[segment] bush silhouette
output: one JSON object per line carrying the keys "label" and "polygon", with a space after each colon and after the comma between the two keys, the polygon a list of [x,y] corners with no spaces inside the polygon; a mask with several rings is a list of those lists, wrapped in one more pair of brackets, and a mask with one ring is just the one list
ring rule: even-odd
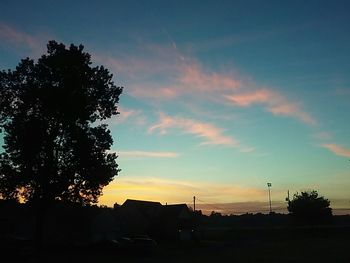
{"label": "bush silhouette", "polygon": [[307,191],[299,193],[294,194],[293,199],[288,201],[288,210],[290,214],[298,223],[311,224],[317,224],[328,223],[332,217],[332,209],[328,206],[330,206],[330,201],[322,196],[318,195],[317,191],[313,190],[314,191]]}

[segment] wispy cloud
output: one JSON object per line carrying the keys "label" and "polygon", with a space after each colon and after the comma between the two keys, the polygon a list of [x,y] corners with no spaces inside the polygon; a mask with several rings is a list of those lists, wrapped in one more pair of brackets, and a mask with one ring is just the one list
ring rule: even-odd
{"label": "wispy cloud", "polygon": [[0,22],[0,39],[3,45],[5,44],[9,47],[24,48],[29,49],[32,55],[37,56],[41,54],[45,51],[46,45],[48,40],[51,38],[43,34],[39,34],[33,35],[26,32],[20,30],[10,25]]}
{"label": "wispy cloud", "polygon": [[336,144],[332,144],[331,143],[327,144],[322,144],[319,146],[327,149],[336,155],[346,157],[350,157],[350,149],[348,149],[341,145]]}
{"label": "wispy cloud", "polygon": [[92,52],[92,56],[95,61],[109,67],[112,71],[117,73],[122,76],[126,76],[134,85],[134,81],[138,82],[139,85],[144,84],[145,79],[148,82],[154,78],[159,77],[165,74],[169,77],[174,77],[183,64],[184,59],[172,45],[168,46],[164,46],[151,44],[142,42],[136,49],[131,48],[128,52],[132,51],[131,53],[115,54],[98,51]]}
{"label": "wispy cloud", "polygon": [[209,123],[201,122],[191,119],[179,117],[175,117],[169,116],[163,113],[159,113],[159,121],[148,129],[149,133],[152,133],[157,131],[161,134],[165,134],[171,129],[179,129],[186,133],[192,134],[204,140],[200,145],[222,145],[232,147],[238,147],[239,144],[237,140],[231,137],[224,134],[224,130],[213,125]]}
{"label": "wispy cloud", "polygon": [[145,99],[150,99],[160,101],[166,100],[168,101],[172,99],[174,99],[183,94],[183,93],[179,87],[175,86],[159,86],[159,84],[146,84],[140,85],[136,84],[138,85],[133,85],[129,90],[129,94],[133,96],[134,97]]}
{"label": "wispy cloud", "polygon": [[179,156],[179,154],[175,152],[171,152],[153,151],[116,151],[117,154],[121,157],[143,158],[175,158]]}
{"label": "wispy cloud", "polygon": [[262,89],[260,90],[248,93],[239,94],[235,95],[229,95],[225,97],[234,104],[238,106],[246,107],[252,105],[250,104],[259,103],[265,103],[269,101],[269,99],[276,99],[276,94],[275,94],[270,91],[266,89]]}
{"label": "wispy cloud", "polygon": [[[141,51],[143,55],[123,55],[118,57],[100,52],[93,52],[93,59],[106,65],[112,69],[112,71],[128,77],[130,84],[125,92],[133,96],[140,98],[152,98],[158,100],[170,100],[184,95],[223,103],[228,100],[236,106],[247,107],[253,104],[261,104],[265,106],[266,110],[277,116],[283,116],[295,118],[309,125],[314,125],[318,122],[309,113],[302,109],[301,104],[291,101],[285,96],[275,91],[265,88],[259,88],[255,90],[247,92],[247,88],[249,84],[244,82],[231,72],[220,72],[204,69],[202,64],[189,53],[185,54],[181,53],[177,47],[173,39],[169,45],[158,45],[150,43],[142,43]],[[29,48],[34,53],[39,54],[43,52],[48,38],[41,35],[35,35],[27,33],[7,24],[0,22],[0,39],[5,43]]]}
{"label": "wispy cloud", "polygon": [[250,106],[254,104],[261,104],[265,106],[266,110],[270,112],[275,115],[291,117],[295,118],[301,121],[306,124],[311,125],[315,125],[317,122],[311,115],[302,109],[299,103],[292,102],[286,97],[279,93],[275,91],[265,88],[259,89],[249,92],[239,92],[235,94],[225,96],[227,100],[231,103],[236,106],[246,107]]}
{"label": "wispy cloud", "polygon": [[183,95],[200,96],[208,98],[215,98],[214,94],[223,91],[237,89],[240,85],[240,81],[230,73],[215,72],[210,70],[205,70],[199,62],[189,54],[183,54],[176,48],[176,44],[172,41],[171,45],[158,45],[147,43],[143,43],[138,52],[142,53],[137,56],[133,55],[125,56],[126,55],[114,56],[94,51],[93,58],[109,67],[115,72],[121,75],[127,76],[130,84],[127,91],[129,95],[139,98],[151,98],[157,100],[166,100],[175,98]]}
{"label": "wispy cloud", "polygon": [[312,136],[317,139],[319,140],[326,141],[332,139],[332,134],[329,132],[323,131],[319,131],[321,132],[314,133]]}
{"label": "wispy cloud", "polygon": [[254,104],[259,104],[263,106],[265,110],[277,116],[282,116],[294,118],[308,125],[314,125],[318,122],[312,115],[304,110],[302,104],[289,99],[286,95],[269,88],[262,88],[258,84],[239,76],[232,68],[225,71],[214,71],[205,67],[196,59],[190,54],[182,54],[174,44],[167,46],[163,46],[148,44],[143,47],[146,55],[136,58],[133,56],[128,58],[124,57],[116,58],[105,56],[103,61],[111,66],[118,72],[124,73],[128,75],[130,79],[130,84],[127,91],[129,95],[142,99],[161,101],[175,101],[181,98],[192,98],[192,100],[208,101],[218,104],[227,104],[228,101],[231,105],[242,107],[248,107]]}
{"label": "wispy cloud", "polygon": [[207,92],[211,93],[219,91],[235,90],[239,88],[241,84],[241,82],[228,74],[219,73],[215,72],[205,72],[202,68],[199,63],[192,62],[186,65],[181,69],[181,73],[179,77],[179,81],[188,89],[192,89],[195,91]]}
{"label": "wispy cloud", "polygon": [[[191,134],[202,140],[201,145],[217,145],[233,147],[245,153],[256,152],[255,147],[242,145],[235,137],[227,133],[224,129],[212,124],[214,117],[216,122],[222,121],[235,117],[233,110],[237,107],[249,108],[253,105],[260,105],[262,109],[270,113],[274,116],[279,116],[292,118],[310,126],[316,126],[317,120],[305,110],[301,102],[297,102],[281,92],[268,87],[261,87],[258,83],[254,83],[249,77],[240,76],[235,69],[229,67],[224,70],[214,70],[207,67],[193,56],[190,52],[182,52],[173,40],[169,45],[159,45],[142,42],[139,48],[136,47],[134,54],[116,56],[108,54],[96,54],[95,58],[122,76],[126,76],[128,84],[125,94],[144,101],[157,111],[166,112],[170,105],[179,105],[188,112],[182,111],[179,115],[173,116],[161,113],[157,122],[148,129],[148,133],[158,133],[162,134],[169,133],[174,129],[180,130],[184,133]],[[219,112],[226,112],[217,118],[218,114],[211,108],[203,108],[206,104],[217,105],[219,109],[225,109]],[[193,109],[207,112],[205,116],[201,115],[200,120],[188,117],[189,113],[193,116],[198,116]],[[190,103],[192,107],[182,107]]]}
{"label": "wispy cloud", "polygon": [[[154,79],[157,79],[160,72],[169,78],[165,81],[157,81],[148,83],[136,84],[131,85],[129,92],[133,97],[161,100],[167,100],[177,98],[183,96],[187,96],[204,98],[206,100],[217,100],[222,93],[238,89],[242,83],[238,79],[228,74],[206,71],[202,67],[199,63],[191,59],[180,61],[176,60],[169,62],[171,65],[162,66],[157,73],[157,67],[150,66],[153,70]],[[146,72],[142,72],[143,75]]]}
{"label": "wispy cloud", "polygon": [[96,123],[104,123],[112,126],[121,124],[126,122],[134,124],[141,126],[145,124],[146,122],[146,118],[142,111],[138,109],[134,109],[125,107],[123,106],[119,106],[118,109],[119,114],[115,115],[110,118]]}
{"label": "wispy cloud", "polygon": [[6,40],[16,45],[25,45],[34,48],[36,47],[38,43],[36,39],[28,34],[27,34],[16,29],[15,28],[3,23],[0,23],[0,36],[2,40]]}
{"label": "wispy cloud", "polygon": [[144,117],[142,111],[138,109],[134,109],[123,107],[119,107],[118,110],[120,114],[118,115],[117,122],[121,123],[131,119],[134,119],[136,124],[144,124]]}

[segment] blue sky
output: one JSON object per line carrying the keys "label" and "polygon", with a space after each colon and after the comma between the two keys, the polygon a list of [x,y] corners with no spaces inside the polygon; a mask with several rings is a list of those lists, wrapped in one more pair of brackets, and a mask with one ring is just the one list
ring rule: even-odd
{"label": "blue sky", "polygon": [[81,1],[3,1],[0,13],[0,69],[13,68],[23,56],[36,58],[45,52],[45,46],[50,38],[68,44],[83,44],[95,63],[105,65],[114,74],[116,83],[125,87],[120,103],[120,116],[108,121],[114,137],[113,151],[118,153],[121,172],[117,179],[106,188],[99,202],[110,205],[116,202],[123,202],[126,198],[147,199],[170,203],[181,202],[190,203],[194,194],[202,201],[198,208],[211,209],[207,204],[216,204],[223,212],[266,211],[267,199],[266,183],[271,181],[274,209],[282,209],[288,188],[292,193],[303,190],[315,189],[331,200],[334,208],[349,208],[350,166],[350,126],[349,121],[350,103],[350,41],[348,12],[350,5],[348,1],[111,1],[88,3]]}

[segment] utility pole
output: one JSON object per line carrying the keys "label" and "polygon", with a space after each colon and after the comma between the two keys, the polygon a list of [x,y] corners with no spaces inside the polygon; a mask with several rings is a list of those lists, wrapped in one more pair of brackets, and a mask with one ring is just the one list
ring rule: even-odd
{"label": "utility pole", "polygon": [[270,189],[272,185],[271,183],[267,183],[268,190],[269,196],[269,201],[270,215],[272,213],[271,200],[271,196]]}
{"label": "utility pole", "polygon": [[196,197],[194,195],[193,197],[193,210],[196,211],[195,204]]}

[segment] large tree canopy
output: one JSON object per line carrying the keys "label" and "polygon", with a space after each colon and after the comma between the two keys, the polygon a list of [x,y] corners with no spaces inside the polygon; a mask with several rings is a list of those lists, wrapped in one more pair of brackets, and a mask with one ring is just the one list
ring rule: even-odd
{"label": "large tree canopy", "polygon": [[302,223],[314,224],[321,223],[325,223],[329,221],[332,215],[332,210],[330,207],[330,201],[322,196],[319,196],[317,191],[307,191],[299,193],[294,194],[293,199],[288,201],[288,210],[293,217],[298,221]]}
{"label": "large tree canopy", "polygon": [[108,152],[113,142],[110,132],[105,124],[97,125],[100,121],[118,114],[117,107],[122,88],[115,86],[112,80],[112,74],[102,66],[92,67],[90,55],[83,51],[83,45],[77,46],[72,44],[69,48],[54,41],[49,41],[47,54],[42,56],[36,62],[28,58],[21,61],[15,70],[0,71],[0,128],[4,134],[4,150],[0,157],[0,197],[4,199],[39,200],[66,200],[86,204],[96,202],[103,188],[117,175],[119,170],[116,161],[117,155]]}

